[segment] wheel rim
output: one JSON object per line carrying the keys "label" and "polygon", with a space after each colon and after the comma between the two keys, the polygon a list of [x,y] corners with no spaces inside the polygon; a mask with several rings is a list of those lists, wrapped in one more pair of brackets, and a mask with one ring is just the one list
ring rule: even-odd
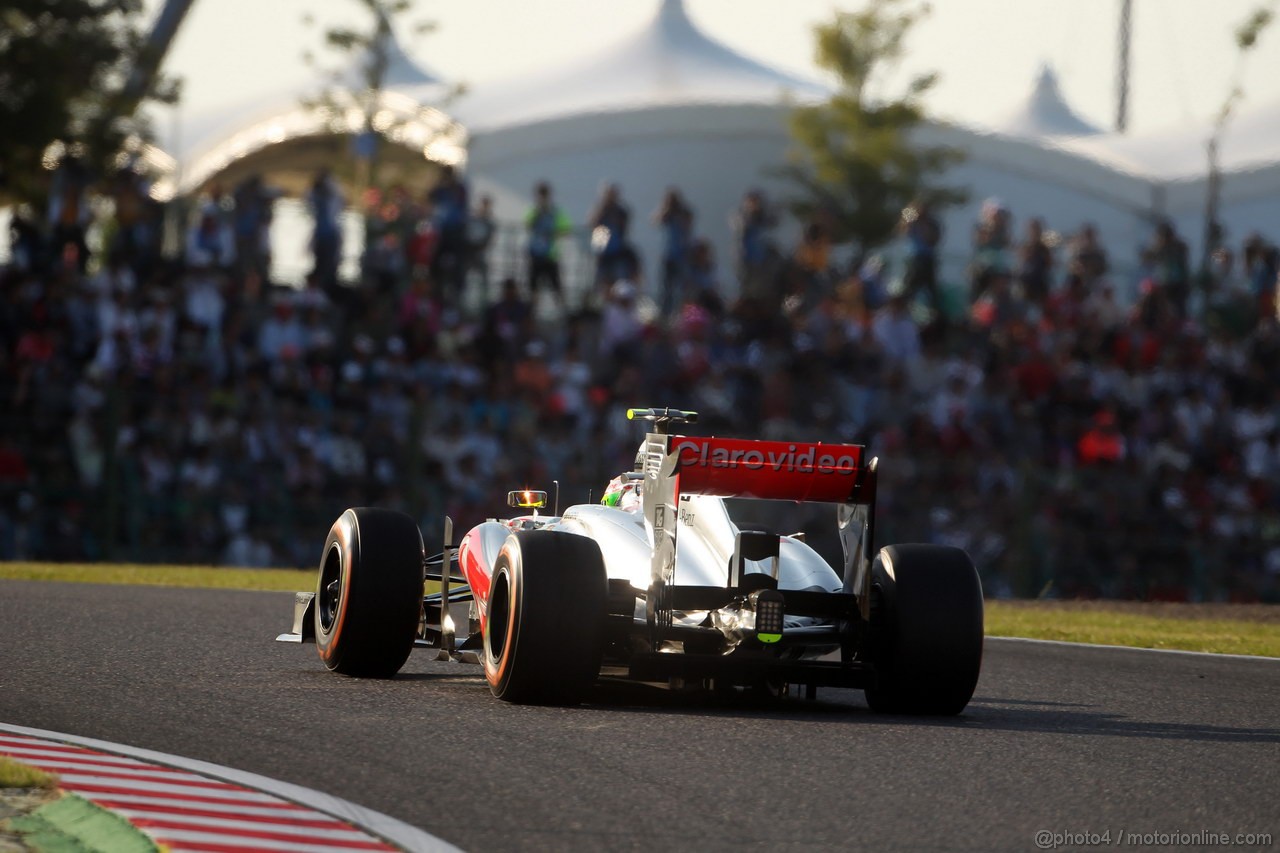
{"label": "wheel rim", "polygon": [[489,600],[488,613],[484,635],[489,656],[492,662],[496,664],[503,656],[507,639],[510,601],[510,590],[507,572],[498,572],[494,578]]}
{"label": "wheel rim", "polygon": [[319,616],[322,630],[327,633],[333,630],[340,608],[342,594],[341,583],[341,572],[342,554],[340,546],[335,543],[327,554],[322,568],[318,591],[317,612]]}

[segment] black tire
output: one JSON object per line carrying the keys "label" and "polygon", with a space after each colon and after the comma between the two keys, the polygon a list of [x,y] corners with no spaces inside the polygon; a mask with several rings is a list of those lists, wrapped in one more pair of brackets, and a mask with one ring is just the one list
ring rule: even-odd
{"label": "black tire", "polygon": [[603,648],[604,624],[607,611],[607,576],[599,547],[593,540],[571,533],[544,530],[515,532],[507,539],[494,564],[483,636],[483,666],[493,696],[516,703],[570,705],[579,703],[598,676]]}
{"label": "black tire", "polygon": [[980,673],[984,634],[984,606],[980,579],[969,555],[960,548],[911,544],[883,547],[873,563],[872,580],[874,597],[869,654],[877,672],[876,686],[864,691],[871,710],[882,713],[956,715],[963,711],[972,696]]}
{"label": "black tire", "polygon": [[422,537],[414,520],[403,513],[377,508],[352,508],[345,511],[331,527],[322,556],[314,608],[315,641],[320,657],[329,670],[356,677],[390,678],[398,672],[414,646],[423,599],[424,566]]}

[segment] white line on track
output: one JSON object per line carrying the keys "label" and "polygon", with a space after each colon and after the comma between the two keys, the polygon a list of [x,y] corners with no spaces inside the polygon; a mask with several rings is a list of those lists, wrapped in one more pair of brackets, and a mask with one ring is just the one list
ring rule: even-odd
{"label": "white line on track", "polygon": [[[413,853],[461,853],[453,845],[405,822],[326,793],[249,772],[171,754],[46,730],[0,723],[0,739],[4,732],[70,744],[176,768],[270,794],[301,805],[366,830]],[[278,848],[302,853],[303,848],[295,845]],[[108,799],[116,800],[130,795],[112,795]],[[193,794],[200,789],[185,789]]]}
{"label": "white line on track", "polygon": [[219,849],[241,847],[248,853],[262,851],[286,851],[286,853],[334,853],[339,850],[351,850],[368,849],[340,842],[325,843],[303,842],[296,840],[281,840],[258,837],[246,837],[242,839],[229,839],[224,834],[213,832],[203,832],[165,831],[164,836],[165,840],[171,843],[180,845],[184,842],[190,842],[194,848],[197,845],[217,845]]}
{"label": "white line on track", "polygon": [[1083,649],[1092,649],[1115,650],[1130,652],[1146,652],[1187,656],[1271,662],[1280,662],[1280,657],[1261,656],[1206,652],[1172,649],[1158,649],[1102,644],[1094,644],[1054,640],[1013,637],[1005,637],[987,636],[986,641],[993,641],[1049,645]]}

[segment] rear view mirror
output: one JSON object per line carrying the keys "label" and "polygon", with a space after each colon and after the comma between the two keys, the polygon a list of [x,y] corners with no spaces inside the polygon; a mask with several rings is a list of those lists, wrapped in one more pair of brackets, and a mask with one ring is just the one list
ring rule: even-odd
{"label": "rear view mirror", "polygon": [[508,506],[522,508],[540,508],[545,506],[548,499],[547,491],[519,490],[508,492]]}

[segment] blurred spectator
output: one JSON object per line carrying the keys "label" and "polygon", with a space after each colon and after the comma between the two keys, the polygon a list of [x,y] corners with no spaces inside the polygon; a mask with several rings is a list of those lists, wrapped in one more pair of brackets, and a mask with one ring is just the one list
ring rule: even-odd
{"label": "blurred spectator", "polygon": [[488,308],[485,319],[485,338],[488,345],[484,350],[499,358],[515,358],[522,350],[530,337],[530,326],[533,316],[532,305],[520,296],[516,281],[511,277],[503,281],[501,298]]}
{"label": "blurred spectator", "polygon": [[898,227],[906,245],[906,266],[904,283],[908,299],[914,299],[922,290],[928,296],[931,307],[941,310],[941,299],[938,291],[937,268],[938,252],[942,237],[942,228],[927,202],[920,199],[904,210]]}
{"label": "blurred spectator", "polygon": [[90,292],[99,298],[106,297],[117,291],[127,294],[133,293],[137,286],[137,277],[128,265],[126,256],[122,251],[113,250],[108,255],[100,270],[86,281]]}
{"label": "blurred spectator", "polygon": [[263,279],[267,276],[271,262],[271,228],[274,202],[279,196],[279,192],[266,186],[261,175],[255,172],[233,189],[234,209],[234,229],[237,258],[242,270],[252,272]]}
{"label": "blurred spectator", "polygon": [[643,329],[643,325],[636,310],[637,290],[633,282],[625,279],[616,282],[610,289],[608,301],[604,309],[601,324],[600,347],[601,354],[607,358],[621,362],[627,362],[631,355],[631,348],[638,342]]}
{"label": "blurred spectator", "polygon": [[113,200],[115,227],[110,246],[110,253],[121,258],[124,263],[145,277],[150,271],[159,253],[159,223],[146,180],[132,168],[125,167],[119,170],[114,177],[110,189]]}
{"label": "blurred spectator", "polygon": [[1243,257],[1244,270],[1256,302],[1259,315],[1269,315],[1275,313],[1276,309],[1275,293],[1277,285],[1277,278],[1280,274],[1280,250],[1274,245],[1269,244],[1258,234],[1254,233],[1245,241]]}
{"label": "blurred spectator", "polygon": [[189,267],[228,270],[234,262],[236,257],[236,237],[232,226],[226,222],[217,202],[209,201],[201,206],[198,216],[188,230],[186,240],[186,262]]}
{"label": "blurred spectator", "polygon": [[447,302],[455,302],[461,297],[468,256],[469,192],[467,186],[452,165],[444,165],[434,186],[427,192],[427,200],[431,205],[440,235],[432,266],[432,278],[442,286],[442,294]]}
{"label": "blurred spectator", "polygon": [[43,271],[47,262],[44,236],[36,222],[28,205],[22,205],[13,210],[10,221],[10,247],[13,265],[17,271],[28,272]]}
{"label": "blurred spectator", "polygon": [[908,299],[905,293],[900,291],[891,297],[885,310],[877,314],[872,326],[875,339],[889,363],[899,367],[909,366],[920,356],[921,350],[919,330],[915,321],[909,313]]}
{"label": "blurred spectator", "polygon": [[1017,277],[1026,299],[1037,306],[1044,306],[1048,296],[1054,260],[1052,250],[1041,220],[1034,217],[1028,220],[1025,239],[1018,248]]}
{"label": "blurred spectator", "polygon": [[214,273],[196,271],[188,274],[184,282],[185,298],[183,310],[186,321],[193,327],[203,332],[207,335],[220,333],[226,307],[226,303],[221,291],[221,278]]}
{"label": "blurred spectator", "polygon": [[292,299],[283,295],[278,295],[273,300],[271,315],[262,323],[258,338],[258,352],[263,359],[270,363],[277,362],[285,358],[297,358],[304,352],[306,342],[303,328],[296,315]]}
{"label": "blurred spectator", "polygon": [[979,326],[992,331],[1008,326],[1026,317],[1026,305],[1020,292],[1014,290],[1012,277],[1007,269],[996,267],[984,271],[978,279],[976,285],[978,294],[971,309],[972,320]]}
{"label": "blurred spectator", "polygon": [[1143,250],[1142,258],[1151,278],[1178,317],[1185,317],[1188,297],[1190,293],[1190,273],[1187,247],[1184,241],[1178,236],[1170,223],[1166,221],[1158,224],[1152,242]]}
{"label": "blurred spectator", "polygon": [[736,262],[738,278],[743,292],[756,297],[766,289],[765,278],[768,266],[775,251],[771,239],[771,233],[776,223],[776,217],[768,207],[764,195],[760,190],[752,189],[745,194],[739,208],[730,221],[734,231],[737,253]]}
{"label": "blurred spectator", "polygon": [[571,232],[572,224],[568,217],[553,201],[550,185],[544,181],[537,184],[534,191],[534,204],[525,216],[525,227],[527,232],[528,274],[530,294],[534,297],[544,287],[552,291],[558,301],[563,305],[563,294],[558,244],[560,238]]}
{"label": "blurred spectator", "polygon": [[91,177],[80,158],[71,154],[65,154],[53,174],[49,195],[48,220],[50,227],[50,247],[56,264],[65,262],[67,258],[79,273],[84,274],[89,259],[86,238],[87,230],[92,218],[88,195]]}
{"label": "blurred spectator", "polygon": [[30,478],[30,470],[24,452],[9,433],[0,433],[0,493],[13,494],[18,487],[26,485]]}
{"label": "blurred spectator", "polygon": [[618,185],[606,182],[602,189],[600,198],[588,218],[588,226],[591,230],[591,243],[597,259],[596,276],[597,286],[610,284],[615,281],[635,275],[635,253],[628,240],[630,209],[623,203]]}
{"label": "blurred spectator", "polygon": [[978,222],[974,227],[973,238],[973,255],[970,265],[970,298],[975,301],[987,286],[993,273],[1011,274],[1013,269],[1012,260],[1010,256],[1011,241],[1011,215],[1002,201],[993,197],[983,201]]}
{"label": "blurred spectator", "polygon": [[1096,415],[1093,420],[1094,426],[1082,435],[1079,441],[1077,452],[1082,465],[1095,465],[1105,463],[1118,463],[1124,460],[1127,452],[1126,441],[1118,429],[1115,416],[1112,412],[1103,410]]}
{"label": "blurred spectator", "polygon": [[831,262],[831,242],[826,228],[821,221],[814,220],[806,224],[803,230],[801,240],[794,253],[793,260],[797,267],[813,281],[824,281],[830,270]]}
{"label": "blurred spectator", "polygon": [[[441,232],[429,201],[423,207],[421,218],[411,227],[406,248],[409,268],[418,276],[430,276],[438,267],[436,261],[441,239]],[[390,252],[397,251],[402,231],[393,228],[384,240]],[[394,284],[395,279],[394,274],[387,280],[392,283],[383,289],[390,290]],[[400,271],[397,266],[395,273]]]}
{"label": "blurred spectator", "polygon": [[489,271],[488,252],[496,230],[493,212],[493,198],[486,194],[481,197],[478,207],[472,212],[467,224],[467,242],[466,269],[467,273],[475,272],[478,278],[482,296],[487,299],[489,295]]}
{"label": "blurred spectator", "polygon": [[346,204],[337,183],[329,169],[320,170],[307,194],[306,201],[313,219],[313,231],[311,241],[314,263],[312,274],[326,288],[336,285],[342,256],[342,234],[341,217]]}
{"label": "blurred spectator", "polygon": [[1080,277],[1088,289],[1097,281],[1107,274],[1109,268],[1107,254],[1098,241],[1095,227],[1091,224],[1085,224],[1071,242],[1068,266],[1070,272]]}
{"label": "blurred spectator", "polygon": [[671,316],[675,308],[685,300],[690,274],[690,258],[693,239],[694,214],[677,188],[669,187],[666,191],[659,209],[653,214],[653,220],[661,229],[663,237],[661,293],[660,305],[663,316]]}
{"label": "blurred spectator", "polygon": [[723,310],[720,281],[716,264],[714,250],[709,241],[700,238],[695,240],[690,250],[688,277],[690,294],[697,303],[720,315]]}
{"label": "blurred spectator", "polygon": [[432,338],[439,332],[442,314],[442,307],[432,288],[432,282],[424,270],[413,278],[409,288],[401,298],[398,316],[399,331],[408,339],[415,342]]}
{"label": "blurred spectator", "polygon": [[372,188],[365,194],[365,248],[361,263],[361,270],[364,280],[380,293],[387,294],[394,292],[411,269],[428,269],[433,262],[440,232],[427,214],[420,216],[403,186],[395,186],[386,195]]}

